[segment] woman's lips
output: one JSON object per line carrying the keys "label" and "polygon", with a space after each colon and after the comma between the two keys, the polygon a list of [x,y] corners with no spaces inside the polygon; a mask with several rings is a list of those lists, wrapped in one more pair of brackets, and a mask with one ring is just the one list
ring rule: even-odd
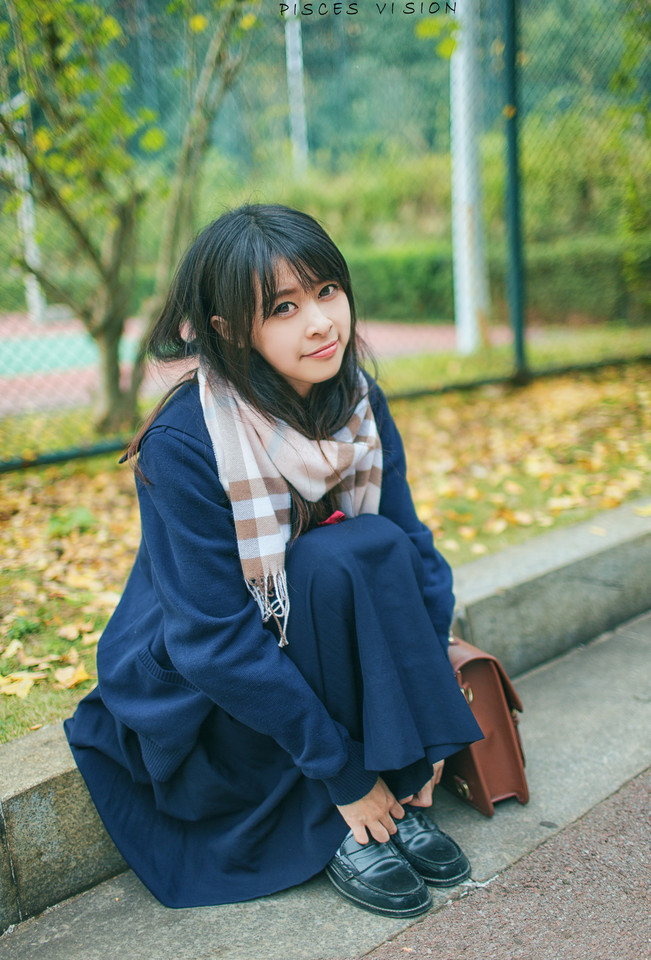
{"label": "woman's lips", "polygon": [[335,340],[316,351],[305,356],[310,358],[314,358],[318,359],[323,358],[328,358],[334,355],[338,346],[338,340]]}

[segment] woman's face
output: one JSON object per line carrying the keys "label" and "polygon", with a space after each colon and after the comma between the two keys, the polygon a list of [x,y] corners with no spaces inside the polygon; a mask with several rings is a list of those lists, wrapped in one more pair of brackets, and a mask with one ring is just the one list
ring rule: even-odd
{"label": "woman's face", "polygon": [[252,334],[252,345],[264,358],[302,397],[306,397],[314,384],[328,380],[338,373],[350,335],[351,321],[350,307],[346,293],[337,282],[315,281],[306,291],[286,262],[280,262],[276,273],[277,295],[269,317],[263,317],[260,307],[254,322]]}

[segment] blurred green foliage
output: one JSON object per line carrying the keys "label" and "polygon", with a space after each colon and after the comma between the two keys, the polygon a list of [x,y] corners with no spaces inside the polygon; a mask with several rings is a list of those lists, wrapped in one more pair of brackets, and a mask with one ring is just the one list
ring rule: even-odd
{"label": "blurred green foliage", "polygon": [[[369,4],[360,4],[357,16],[305,16],[301,17],[311,164],[307,176],[298,182],[291,176],[283,21],[275,4],[261,4],[253,32],[242,26],[250,46],[247,64],[227,98],[212,132],[213,147],[205,164],[195,228],[234,204],[250,199],[287,202],[315,214],[356,262],[369,260],[364,248],[386,250],[393,263],[411,264],[413,247],[450,241],[449,63],[434,50],[436,41],[451,36],[451,18],[378,15]],[[523,118],[521,163],[525,238],[529,246],[574,238],[638,238],[629,253],[614,242],[612,268],[626,272],[626,284],[644,301],[646,259],[640,256],[640,237],[648,236],[651,205],[651,140],[648,127],[648,85],[649,19],[643,2],[584,0],[580,5],[558,0],[523,0],[521,5]],[[169,192],[169,176],[188,109],[192,76],[206,40],[216,0],[125,0],[119,4],[94,1],[87,29],[106,33],[105,56],[120,56],[102,75],[110,80],[102,91],[80,89],[79,110],[87,109],[95,95],[111,101],[115,124],[123,128],[122,154],[109,158],[108,124],[97,111],[97,138],[43,145],[64,164],[76,164],[85,149],[98,152],[92,169],[130,164],[147,191],[132,285],[131,312],[151,293],[162,215]],[[480,50],[483,185],[487,243],[493,264],[498,264],[504,236],[503,13],[496,0],[482,4],[482,44]],[[93,280],[76,255],[76,243],[45,209],[37,217],[43,260],[59,264],[59,279],[66,280],[74,263],[74,282],[85,294]],[[21,309],[24,299],[20,274],[7,270],[0,295],[3,309]],[[8,263],[17,238],[13,210],[6,210],[0,233],[0,262]],[[86,186],[88,209],[102,202],[102,191]],[[24,29],[38,30],[35,6]],[[528,265],[548,256],[527,250]],[[403,312],[409,314],[418,305],[408,300]],[[584,303],[567,306],[581,313]],[[499,289],[499,265],[493,269]],[[7,50],[7,32],[0,41]]]}

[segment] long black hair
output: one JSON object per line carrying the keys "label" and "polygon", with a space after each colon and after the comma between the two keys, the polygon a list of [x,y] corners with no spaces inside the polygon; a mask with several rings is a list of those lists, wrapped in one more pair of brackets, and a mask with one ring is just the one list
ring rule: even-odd
{"label": "long black hair", "polygon": [[[187,357],[189,349],[207,369],[227,379],[244,399],[267,417],[281,419],[312,440],[327,438],[346,423],[359,397],[358,361],[362,345],[356,332],[356,315],[349,270],[342,254],[318,222],[305,213],[281,205],[251,204],[229,211],[203,229],[186,252],[176,272],[165,305],[149,339],[146,351],[153,360],[176,361]],[[350,337],[338,373],[328,381],[314,384],[306,397],[301,397],[250,344],[256,315],[270,316],[276,297],[278,267],[285,262],[306,290],[316,282],[338,282],[349,300],[351,319]],[[128,449],[127,457],[135,456],[143,436],[175,388],[171,389],[135,436]],[[212,317],[219,317],[218,330],[213,326]]]}

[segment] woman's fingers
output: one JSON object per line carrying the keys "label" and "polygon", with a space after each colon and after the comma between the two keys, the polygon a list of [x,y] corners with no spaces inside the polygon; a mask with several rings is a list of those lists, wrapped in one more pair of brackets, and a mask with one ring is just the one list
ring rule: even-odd
{"label": "woman's fingers", "polygon": [[369,835],[379,842],[387,842],[397,829],[394,820],[401,820],[405,814],[401,803],[410,802],[413,806],[426,808],[432,805],[434,786],[440,782],[445,761],[440,761],[433,765],[433,774],[430,780],[414,795],[404,798],[400,803],[394,796],[381,778],[367,795],[356,802],[338,807],[342,816],[351,829],[356,840],[363,844],[367,842]]}
{"label": "woman's fingers", "polygon": [[357,842],[361,844],[366,844],[368,841],[368,834],[365,826],[361,824],[357,823],[352,825],[349,823],[348,825],[350,826],[354,837]]}
{"label": "woman's fingers", "polygon": [[400,819],[404,814],[404,810],[383,781],[379,778],[372,790],[364,797],[350,804],[338,805],[338,809],[345,821],[351,829],[356,840],[363,844],[367,842],[369,833],[376,841],[385,842],[396,832],[396,828],[393,817]]}
{"label": "woman's fingers", "polygon": [[[375,840],[381,843],[387,842],[390,838],[390,833],[386,826],[379,821],[369,827],[371,835]],[[395,834],[395,823],[393,826],[393,831]]]}
{"label": "woman's fingers", "polygon": [[390,836],[397,832],[397,827],[394,820],[392,816],[390,816],[385,819],[382,819],[381,822],[386,829]]}

